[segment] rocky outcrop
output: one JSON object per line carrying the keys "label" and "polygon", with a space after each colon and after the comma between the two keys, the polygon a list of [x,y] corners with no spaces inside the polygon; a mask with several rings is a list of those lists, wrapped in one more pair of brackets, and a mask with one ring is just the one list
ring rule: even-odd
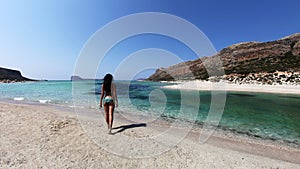
{"label": "rocky outcrop", "polygon": [[253,84],[272,85],[299,85],[300,83],[300,72],[291,72],[285,71],[287,72],[281,72],[277,71],[272,73],[263,72],[265,73],[260,73],[240,74],[234,74],[219,76],[213,76],[208,78],[209,81],[214,82],[224,81],[229,83],[240,84]]}
{"label": "rocky outcrop", "polygon": [[[237,76],[246,77],[250,74],[269,73],[273,73],[277,71],[282,72],[286,71],[291,72],[300,72],[300,33],[295,34],[275,41],[265,42],[247,42],[233,45],[223,49],[215,55],[210,57],[204,57],[191,61],[185,62],[166,68],[157,69],[155,73],[148,78],[148,80],[157,81],[182,80],[201,79],[206,80],[214,76],[219,77],[221,76],[226,79],[234,75]],[[219,57],[220,58],[222,65],[217,65]]]}
{"label": "rocky outcrop", "polygon": [[0,82],[8,83],[12,82],[29,81],[35,81],[33,80],[22,76],[22,75],[20,71],[4,68],[0,68]]}
{"label": "rocky outcrop", "polygon": [[79,76],[74,76],[76,75],[72,76],[71,77],[71,81],[79,81],[90,80],[88,81],[93,80],[97,80],[95,81],[99,80],[97,81],[102,80],[104,79],[99,79],[87,78],[83,78]]}
{"label": "rocky outcrop", "polygon": [[85,80],[79,76],[71,76],[71,81],[76,81]]}

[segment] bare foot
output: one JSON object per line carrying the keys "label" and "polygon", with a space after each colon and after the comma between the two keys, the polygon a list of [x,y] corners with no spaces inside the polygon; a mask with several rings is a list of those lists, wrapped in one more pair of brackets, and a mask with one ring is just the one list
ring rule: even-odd
{"label": "bare foot", "polygon": [[112,134],[112,131],[111,133],[112,128],[110,127],[109,126],[109,130],[108,134]]}

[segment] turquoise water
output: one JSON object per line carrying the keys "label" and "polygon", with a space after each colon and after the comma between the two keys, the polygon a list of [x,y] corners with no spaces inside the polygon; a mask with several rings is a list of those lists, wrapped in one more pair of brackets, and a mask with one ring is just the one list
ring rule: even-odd
{"label": "turquoise water", "polygon": [[[227,92],[226,97],[226,102],[222,118],[219,124],[219,128],[228,131],[266,139],[277,140],[298,144],[300,144],[300,95],[277,94],[238,92]],[[139,113],[150,114],[154,112],[161,117],[173,119],[179,118],[193,122],[193,120],[200,125],[205,121],[211,105],[211,92],[207,91],[203,91],[199,92],[200,100],[200,107],[197,101],[191,98],[195,98],[196,91],[185,91],[184,94],[191,100],[186,100],[182,104],[182,94],[180,90],[161,89],[160,87],[169,84],[156,82],[120,81],[116,81],[119,101],[119,110],[134,113]],[[55,104],[72,107],[74,106],[86,107],[96,109],[99,101],[101,81],[76,82],[72,85],[71,81],[50,81],[46,82],[19,83],[5,84],[0,84],[0,99],[5,100],[15,100],[19,102],[32,102],[44,104]],[[184,108],[181,112],[182,105]],[[196,117],[192,116],[196,113]]]}

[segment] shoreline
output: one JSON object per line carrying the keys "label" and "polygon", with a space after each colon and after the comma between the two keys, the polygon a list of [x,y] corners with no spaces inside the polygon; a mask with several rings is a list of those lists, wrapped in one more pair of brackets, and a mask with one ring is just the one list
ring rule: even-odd
{"label": "shoreline", "polygon": [[[278,138],[268,137],[262,136],[255,133],[250,133],[246,131],[241,131],[234,129],[227,128],[222,126],[221,126],[216,127],[216,128],[225,132],[234,133],[238,135],[242,135],[251,138],[265,140],[271,140],[279,143],[282,142],[282,144],[288,144],[295,147],[299,147],[300,146],[299,142],[297,142],[289,140],[285,140],[277,137]],[[37,106],[48,106],[58,108],[64,110],[72,111],[73,110],[77,108],[71,105],[74,105],[72,104],[61,104],[48,102],[47,100],[43,101],[45,102],[37,101],[24,100],[24,98],[20,100],[13,98],[15,99],[0,99],[0,103],[5,102],[15,104],[25,104]],[[194,81],[186,81],[184,82],[179,82],[182,84],[193,84],[189,86],[187,87],[189,87],[193,85],[197,87],[198,83]],[[160,118],[167,122],[165,123],[171,123],[172,121],[172,117],[166,117],[168,116]],[[190,123],[197,126],[201,128],[202,126],[202,122],[197,121],[193,121],[196,123]],[[200,81],[201,84],[211,84],[211,82],[204,82]],[[194,90],[196,89],[186,88],[182,90]],[[162,86],[165,87],[173,87],[173,85],[169,85],[171,86]],[[88,107],[85,108],[89,109],[93,109],[94,108]],[[78,107],[78,109],[79,109],[84,107]],[[176,88],[179,85],[175,85]],[[208,86],[210,85],[206,85],[206,87]],[[135,115],[137,114],[132,113]]]}
{"label": "shoreline", "polygon": [[267,93],[288,94],[293,94],[300,95],[300,85],[269,85],[249,84],[234,84],[226,82],[212,82],[206,81],[195,80],[191,81],[182,81],[174,82],[177,84],[172,84],[165,86],[161,87],[163,88],[170,89],[189,90],[208,91],[222,91],[241,92],[248,92],[263,93]]}
{"label": "shoreline", "polygon": [[[287,140],[279,139],[264,137],[246,132],[242,132],[235,129],[231,129],[220,126],[212,127],[216,129],[213,133],[218,133],[219,137],[227,137],[229,134],[231,138],[235,136],[243,138],[260,142],[267,142],[289,147],[296,148],[300,148],[300,144]],[[70,113],[71,112],[76,114],[77,118],[81,116],[85,116],[86,118],[90,118],[95,115],[94,112],[96,110],[93,108],[75,107],[73,106],[57,104],[49,103],[34,102],[21,100],[22,101],[16,100],[10,100],[0,99],[0,103],[7,104],[26,105],[36,107],[40,107],[51,108],[59,110]],[[121,116],[118,118],[128,117],[137,121],[141,119],[152,119],[151,117],[145,114],[139,114],[121,111],[119,109],[115,111],[115,116]],[[170,127],[171,125],[176,119],[170,117],[164,116],[158,117],[158,119],[150,123],[156,126]],[[180,119],[185,123],[193,125],[191,132],[195,132],[199,134],[201,129],[203,126],[202,122],[197,121],[191,122],[184,119]],[[88,113],[92,111],[93,113]]]}
{"label": "shoreline", "polygon": [[[229,134],[217,130],[207,143],[201,144],[197,143],[197,139],[199,135],[199,128],[193,128],[186,138],[168,151],[158,156],[144,159],[129,159],[125,157],[121,157],[105,152],[101,147],[97,147],[90,137],[86,136],[88,131],[82,130],[82,121],[78,122],[77,114],[70,108],[58,107],[54,105],[40,104],[33,105],[20,103],[9,103],[0,101],[0,115],[2,119],[1,126],[6,126],[1,132],[1,147],[2,159],[0,159],[0,166],[5,166],[6,162],[10,165],[15,167],[24,166],[28,166],[29,157],[38,162],[33,166],[50,166],[52,167],[73,166],[89,167],[98,165],[107,168],[113,164],[122,167],[122,162],[129,163],[133,166],[147,166],[156,165],[157,167],[176,168],[185,164],[187,168],[198,168],[199,166],[216,167],[243,167],[247,168],[260,167],[267,167],[292,168],[299,167],[300,155],[300,149],[283,144],[278,144],[273,142],[247,138],[233,133]],[[127,129],[111,137],[105,133],[99,133],[101,137],[105,137],[112,138],[117,136],[124,135],[135,137],[154,135],[160,132],[170,125],[163,121],[160,123],[155,122],[147,124],[147,127],[140,127]],[[134,123],[129,121],[120,113],[116,113],[114,127],[126,124]],[[95,124],[92,123],[99,118],[85,117],[78,115],[92,125],[93,131],[97,125],[99,128],[106,128],[97,122]],[[103,160],[108,158],[112,162],[106,166],[102,164]],[[23,151],[22,162],[18,153]],[[183,158],[177,159],[176,157],[179,152]],[[77,151],[83,152],[87,157],[83,157]],[[40,157],[36,157],[31,152],[37,152]],[[174,160],[178,159],[177,163],[174,167]],[[139,122],[146,121],[142,117]],[[156,164],[158,158],[163,159]],[[190,159],[190,163],[185,162]],[[22,130],[18,129],[23,126]],[[26,147],[23,142],[27,143]],[[74,152],[69,154],[66,152]],[[25,125],[30,123],[30,126]]]}

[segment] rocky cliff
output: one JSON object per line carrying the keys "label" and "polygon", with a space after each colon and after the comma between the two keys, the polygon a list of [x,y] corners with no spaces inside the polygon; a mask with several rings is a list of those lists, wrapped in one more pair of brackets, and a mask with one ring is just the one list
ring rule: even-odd
{"label": "rocky cliff", "polygon": [[[253,75],[263,73],[273,73],[277,71],[282,72],[286,71],[289,72],[300,72],[300,33],[297,33],[278,40],[267,42],[247,42],[233,45],[223,49],[214,56],[204,57],[191,61],[185,62],[166,68],[157,69],[155,73],[148,78],[148,80],[156,81],[171,80],[176,80],[207,79],[213,76],[219,77],[221,76],[226,79],[233,76],[244,77],[248,77],[249,74]],[[222,65],[217,65],[218,58],[220,58]]]}
{"label": "rocky cliff", "polygon": [[29,81],[35,81],[33,80],[22,76],[20,71],[4,68],[1,68],[0,66],[0,82],[5,82],[7,83],[12,82]]}

